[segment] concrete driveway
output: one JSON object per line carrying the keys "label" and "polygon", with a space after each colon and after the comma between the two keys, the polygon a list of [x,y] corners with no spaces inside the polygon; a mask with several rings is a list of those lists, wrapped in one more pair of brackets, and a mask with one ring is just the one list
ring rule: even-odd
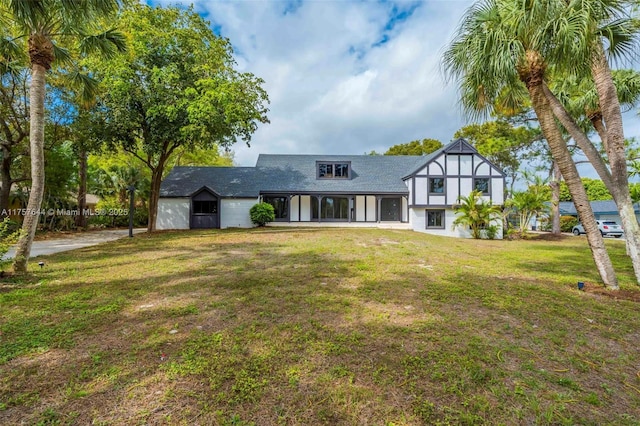
{"label": "concrete driveway", "polygon": [[[129,233],[128,229],[114,229],[112,230],[105,230],[81,232],[76,234],[72,234],[65,238],[35,241],[33,242],[30,257],[34,257],[42,255],[47,255],[97,245],[106,242],[128,237]],[[13,258],[15,254],[15,248],[11,248],[4,258]],[[147,229],[139,228],[135,228],[134,234],[145,232]]]}

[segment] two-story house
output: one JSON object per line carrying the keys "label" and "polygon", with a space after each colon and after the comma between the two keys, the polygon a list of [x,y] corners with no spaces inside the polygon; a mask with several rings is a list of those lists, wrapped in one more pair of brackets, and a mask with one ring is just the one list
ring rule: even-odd
{"label": "two-story house", "polygon": [[459,139],[426,156],[314,155],[260,155],[255,167],[175,167],[162,183],[158,210],[157,229],[252,227],[248,212],[254,204],[261,200],[274,205],[277,224],[309,224],[373,226],[388,224],[402,224],[416,231],[443,235],[465,237],[470,236],[467,229],[451,227],[455,217],[453,207],[460,195],[465,196],[475,189],[481,190],[485,198],[498,205],[504,202],[504,174],[463,139]]}

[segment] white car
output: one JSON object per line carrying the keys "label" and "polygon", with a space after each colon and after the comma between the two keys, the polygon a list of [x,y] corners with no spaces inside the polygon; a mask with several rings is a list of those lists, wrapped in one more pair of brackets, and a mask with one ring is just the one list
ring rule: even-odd
{"label": "white car", "polygon": [[[606,220],[596,220],[598,228],[603,236],[607,236],[608,235],[613,236],[616,238],[620,238],[624,232],[621,226],[614,221]],[[578,236],[585,233],[585,231],[581,223],[573,227],[572,232],[574,235]]]}

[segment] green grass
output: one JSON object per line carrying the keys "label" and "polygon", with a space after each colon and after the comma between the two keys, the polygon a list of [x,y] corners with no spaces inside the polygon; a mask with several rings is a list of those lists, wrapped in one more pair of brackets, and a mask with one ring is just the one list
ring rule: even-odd
{"label": "green grass", "polygon": [[[577,291],[576,281],[599,282],[584,238],[568,238],[557,241],[479,241],[442,238],[406,231],[363,229],[269,229],[160,233],[47,257],[44,269],[33,269],[31,277],[0,285],[0,424],[143,424],[298,425],[314,424],[439,425],[514,424],[640,425],[640,318],[638,302]],[[624,291],[638,292],[622,241],[606,240]]]}

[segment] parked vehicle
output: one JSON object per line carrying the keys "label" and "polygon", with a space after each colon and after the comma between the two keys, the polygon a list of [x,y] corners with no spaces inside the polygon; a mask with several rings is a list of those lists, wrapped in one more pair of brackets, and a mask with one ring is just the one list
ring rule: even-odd
{"label": "parked vehicle", "polygon": [[[620,238],[623,234],[623,228],[614,221],[607,220],[603,221],[597,219],[596,221],[598,228],[603,236],[607,236],[608,235],[613,236],[616,238]],[[577,225],[573,227],[572,232],[575,236],[579,236],[581,234],[586,234],[582,224],[578,223]]]}

